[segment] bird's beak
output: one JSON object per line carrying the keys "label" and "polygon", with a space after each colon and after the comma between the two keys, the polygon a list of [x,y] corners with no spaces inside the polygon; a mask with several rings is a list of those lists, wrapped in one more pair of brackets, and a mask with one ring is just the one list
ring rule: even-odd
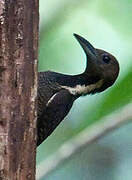
{"label": "bird's beak", "polygon": [[76,34],[74,34],[75,37],[78,41],[86,54],[87,58],[87,64],[86,71],[92,71],[94,68],[94,70],[96,69],[97,71],[97,63],[98,65],[97,58],[98,56],[96,50],[87,40],[80,36]]}
{"label": "bird's beak", "polygon": [[96,50],[87,40],[80,36],[76,34],[74,34],[75,37],[78,41],[85,52],[87,57],[94,59],[97,57]]}

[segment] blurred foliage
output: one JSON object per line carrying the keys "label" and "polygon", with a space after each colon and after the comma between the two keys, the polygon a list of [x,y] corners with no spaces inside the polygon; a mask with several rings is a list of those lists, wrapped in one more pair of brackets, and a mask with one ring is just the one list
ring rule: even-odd
{"label": "blurred foliage", "polygon": [[[118,0],[114,1],[102,0],[81,0],[83,1],[75,0],[72,1],[68,0],[50,0],[46,1],[40,0],[40,32],[39,55],[39,71],[51,70],[69,74],[76,74],[82,72],[85,68],[85,55],[72,35],[75,32],[85,37],[96,47],[101,48],[115,55],[119,61],[120,65],[120,75],[114,86],[103,93],[92,96],[81,98],[75,102],[72,109],[69,114],[56,130],[38,149],[37,162],[43,161],[45,158],[56,151],[62,143],[74,136],[87,127],[99,120],[106,115],[115,111],[132,100],[132,49],[132,25],[131,21],[132,17],[132,0]],[[85,180],[87,176],[81,179],[80,176],[74,168],[74,159],[70,165],[70,169],[68,169],[69,175],[67,179],[72,179]],[[66,173],[67,169],[63,168],[63,172],[59,170],[54,173],[60,173],[62,176],[52,175],[50,179],[62,179],[63,175]],[[123,180],[123,177],[119,176],[113,177],[109,177],[110,173],[106,174],[105,175],[104,179],[114,180]],[[77,163],[80,167],[85,158],[86,152],[79,155]],[[103,179],[103,175],[98,178],[93,174],[90,179]],[[113,141],[112,137],[108,139],[108,143],[105,147]],[[104,147],[104,142],[100,142],[99,147]],[[115,146],[109,148],[116,153]],[[121,133],[118,133],[118,139],[122,138]],[[124,135],[127,136],[132,136],[130,133]],[[131,179],[129,175],[125,180]],[[114,171],[113,166],[112,166],[110,171]],[[92,153],[87,150],[87,154]],[[126,126],[126,131],[127,133],[128,126]],[[84,163],[85,165],[90,161]],[[78,174],[78,178],[76,175],[73,174]]]}

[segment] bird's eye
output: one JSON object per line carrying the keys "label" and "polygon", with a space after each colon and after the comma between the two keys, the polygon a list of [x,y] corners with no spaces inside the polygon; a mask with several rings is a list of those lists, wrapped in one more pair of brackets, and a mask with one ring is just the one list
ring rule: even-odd
{"label": "bird's eye", "polygon": [[105,54],[105,56],[104,54],[102,59],[105,63],[109,63],[111,59],[108,55]]}

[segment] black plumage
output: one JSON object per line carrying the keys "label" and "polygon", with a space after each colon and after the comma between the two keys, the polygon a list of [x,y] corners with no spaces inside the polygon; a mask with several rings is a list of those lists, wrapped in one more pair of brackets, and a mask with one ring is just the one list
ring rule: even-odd
{"label": "black plumage", "polygon": [[50,71],[42,72],[38,72],[38,108],[37,131],[37,145],[40,145],[53,131],[69,112],[72,106],[74,101],[78,98],[83,95],[92,94],[103,91],[114,83],[118,75],[119,71],[119,65],[115,57],[111,55],[111,54],[99,49],[95,49],[87,40],[76,34],[74,35],[84,50],[86,54],[87,60],[87,64],[84,73],[76,75],[66,75]]}

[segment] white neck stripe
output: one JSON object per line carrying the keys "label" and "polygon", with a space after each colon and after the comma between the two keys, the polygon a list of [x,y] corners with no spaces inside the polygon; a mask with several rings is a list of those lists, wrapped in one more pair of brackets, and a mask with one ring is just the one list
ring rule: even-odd
{"label": "white neck stripe", "polygon": [[85,95],[96,89],[100,88],[102,86],[103,82],[103,80],[100,80],[94,84],[91,84],[87,86],[83,85],[76,85],[75,87],[61,86],[63,88],[68,90],[71,94],[76,95]]}

